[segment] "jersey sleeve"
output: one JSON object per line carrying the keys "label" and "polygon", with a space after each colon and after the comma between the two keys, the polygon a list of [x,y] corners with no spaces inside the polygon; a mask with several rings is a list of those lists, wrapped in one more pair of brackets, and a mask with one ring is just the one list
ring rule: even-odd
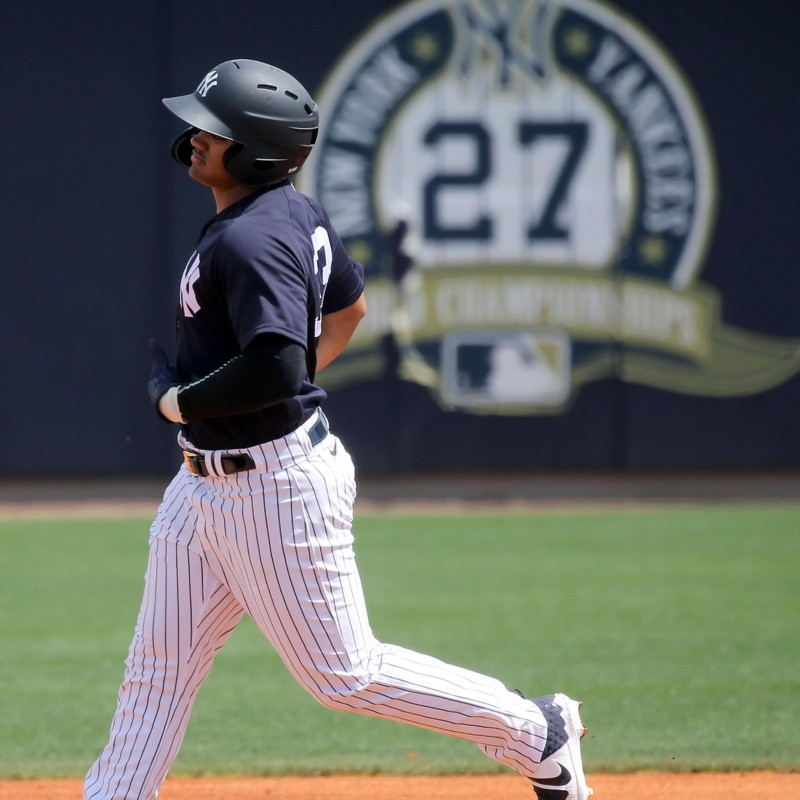
{"label": "jersey sleeve", "polygon": [[363,291],[365,283],[363,266],[349,255],[323,206],[314,199],[305,197],[315,219],[315,224],[322,225],[326,230],[331,247],[331,272],[325,292],[322,305],[322,315],[330,314],[348,307],[356,301]]}
{"label": "jersey sleeve", "polygon": [[356,301],[363,291],[364,287],[364,267],[348,254],[343,244],[328,220],[326,220],[332,249],[332,266],[330,279],[326,291],[322,308],[323,315],[333,313],[348,307]]}

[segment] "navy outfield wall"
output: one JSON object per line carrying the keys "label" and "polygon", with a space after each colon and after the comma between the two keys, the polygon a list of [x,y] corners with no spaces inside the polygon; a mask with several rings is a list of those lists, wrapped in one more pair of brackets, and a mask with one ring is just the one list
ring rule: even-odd
{"label": "navy outfield wall", "polygon": [[[372,320],[349,358],[327,376],[330,414],[363,474],[418,470],[800,468],[798,274],[798,52],[794,42],[798,11],[794,2],[704,4],[642,0],[609,5],[585,0],[532,4],[515,20],[512,3],[295,2],[168,3],[143,1],[130,8],[95,2],[26,4],[2,30],[6,80],[3,127],[13,154],[4,167],[5,187],[0,416],[5,422],[0,475],[138,475],[171,470],[177,459],[173,430],[155,420],[145,397],[150,335],[170,344],[177,283],[200,226],[213,210],[205,190],[190,183],[168,157],[168,143],[179,127],[158,102],[162,96],[187,92],[214,63],[237,56],[268,60],[297,75],[316,95],[329,122],[300,186],[332,203],[334,220],[367,266]],[[392,257],[389,235],[400,218],[409,220],[408,261]],[[370,97],[369,135],[347,132]],[[492,13],[510,24],[513,35],[492,39]],[[369,74],[384,77],[384,93],[369,87]],[[506,357],[516,381],[497,370]]]}

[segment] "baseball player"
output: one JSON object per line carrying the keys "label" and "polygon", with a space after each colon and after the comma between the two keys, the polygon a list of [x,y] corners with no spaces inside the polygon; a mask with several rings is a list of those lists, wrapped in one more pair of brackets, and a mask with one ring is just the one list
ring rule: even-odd
{"label": "baseball player", "polygon": [[152,526],[144,593],[107,744],[85,778],[85,800],[151,800],[156,797],[182,742],[197,691],[243,614],[249,614],[297,681],[315,699],[329,708],[401,721],[475,742],[486,754],[529,778],[541,800],[585,800],[589,794],[581,763],[579,704],[560,693],[530,700],[489,677],[375,639],[371,630],[353,550],[352,511],[356,489],[353,462],[320,409],[327,395],[314,383],[315,375],[341,353],[365,312],[363,267],[349,257],[321,205],[295,190],[289,180],[310,154],[318,131],[318,108],[303,86],[286,72],[258,61],[235,59],[209,70],[193,94],[163,99],[167,108],[189,126],[173,143],[171,153],[193,179],[211,189],[218,212],[203,226],[180,283],[175,367],[154,342],[149,395],[160,417],[176,425],[185,461],[166,490]]}

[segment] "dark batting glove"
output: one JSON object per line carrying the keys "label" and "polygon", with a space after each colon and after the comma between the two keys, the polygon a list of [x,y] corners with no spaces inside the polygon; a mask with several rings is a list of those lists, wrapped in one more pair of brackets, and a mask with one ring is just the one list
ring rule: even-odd
{"label": "dark batting glove", "polygon": [[159,416],[166,422],[176,421],[165,416],[160,406],[160,401],[169,390],[182,384],[175,368],[171,366],[163,349],[155,340],[151,339],[149,343],[152,361],[152,366],[148,386],[150,400]]}

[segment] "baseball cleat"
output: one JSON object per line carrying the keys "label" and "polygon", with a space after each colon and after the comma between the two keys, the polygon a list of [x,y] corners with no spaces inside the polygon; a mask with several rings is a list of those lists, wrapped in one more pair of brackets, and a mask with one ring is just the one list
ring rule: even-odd
{"label": "baseball cleat", "polygon": [[542,711],[548,726],[547,740],[540,763],[535,774],[530,779],[538,800],[586,800],[594,791],[587,786],[582,764],[580,741],[588,730],[581,720],[579,711],[581,704],[560,693],[537,698],[533,701]]}

